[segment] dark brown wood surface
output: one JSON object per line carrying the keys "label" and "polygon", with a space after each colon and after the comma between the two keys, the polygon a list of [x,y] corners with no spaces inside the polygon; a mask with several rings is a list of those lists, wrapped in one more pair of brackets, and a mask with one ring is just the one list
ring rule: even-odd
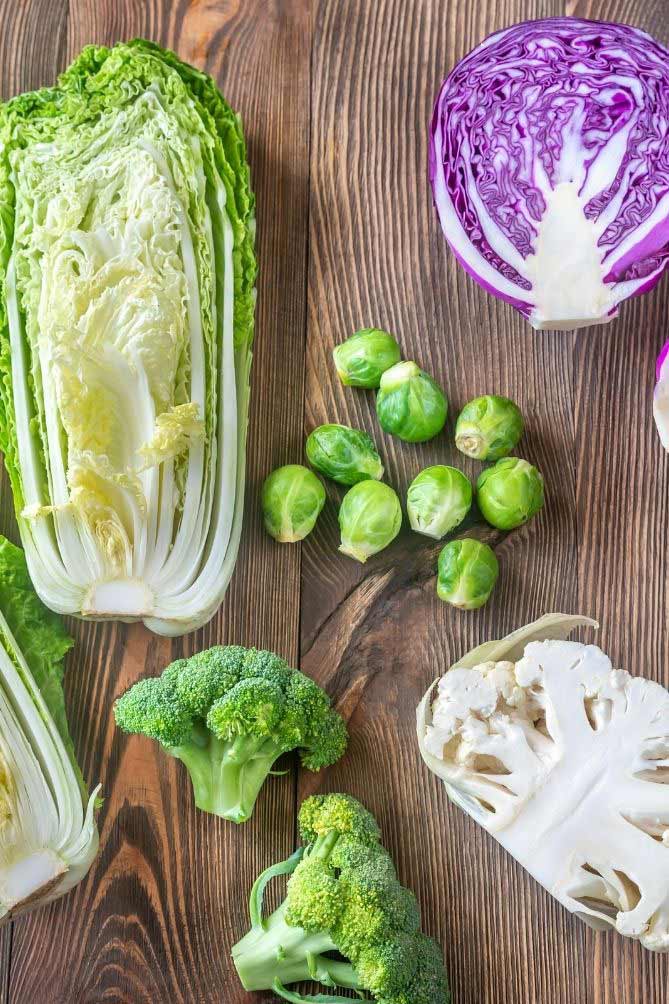
{"label": "dark brown wood surface", "polygon": [[[230,945],[245,931],[247,893],[259,870],[293,850],[296,803],[312,790],[346,790],[361,797],[377,815],[403,880],[419,894],[426,928],[443,944],[456,1004],[668,1004],[669,962],[613,936],[595,935],[570,916],[447,799],[444,790],[419,761],[414,734],[414,708],[429,682],[467,649],[552,609],[587,612],[602,622],[601,642],[618,664],[669,685],[668,466],[649,417],[655,357],[668,332],[669,284],[623,307],[621,318],[606,329],[535,335],[510,308],[488,297],[465,276],[446,249],[433,211],[427,181],[427,127],[437,86],[452,64],[491,31],[526,18],[567,14],[636,23],[669,44],[669,6],[665,0],[241,0],[0,0],[0,73],[3,97],[50,82],[83,46],[145,34],[212,73],[244,119],[258,207],[259,288],[244,541],[232,585],[219,616],[198,634],[170,644],[137,626],[73,624],[77,645],[68,663],[67,693],[72,729],[85,775],[104,784],[100,857],[85,882],[67,898],[0,930],[0,1003],[8,1004],[266,1004],[272,995],[245,995],[228,960]],[[302,547],[274,545],[261,531],[258,488],[270,468],[302,459],[304,435],[323,421],[340,421],[370,430],[383,449],[389,481],[401,490],[429,462],[461,462],[448,432],[425,446],[410,447],[379,433],[372,395],[341,388],[331,364],[331,347],[357,328],[372,323],[396,332],[406,353],[434,374],[448,392],[452,413],[477,392],[502,392],[517,399],[528,421],[521,452],[542,469],[548,486],[547,509],[527,527],[507,536],[476,528],[497,550],[502,570],[495,596],[482,612],[458,613],[435,598],[437,546],[405,531],[391,548],[363,567],[337,555],[339,489],[328,486],[329,502],[315,532]],[[267,782],[253,821],[240,829],[194,810],[185,772],[148,741],[117,734],[110,715],[113,699],[140,675],[157,673],[171,658],[223,640],[277,649],[329,688],[351,725],[351,751],[335,769],[317,777],[295,771]],[[1,496],[1,530],[15,535],[6,483]]]}

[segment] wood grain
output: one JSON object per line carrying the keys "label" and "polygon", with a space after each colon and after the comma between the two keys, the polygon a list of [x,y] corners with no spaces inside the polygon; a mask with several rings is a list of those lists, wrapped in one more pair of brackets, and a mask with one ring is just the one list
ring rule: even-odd
{"label": "wood grain", "polygon": [[6,924],[0,931],[0,1004],[8,1004],[9,996],[9,985],[11,952],[11,948],[13,932],[13,928],[11,924]]}
{"label": "wood grain", "polygon": [[[446,249],[433,209],[427,179],[427,127],[436,91],[446,71],[487,33],[520,20],[564,13],[636,23],[669,44],[665,0],[147,0],[0,0],[2,96],[50,82],[86,42],[106,43],[139,34],[154,38],[213,74],[245,122],[258,205],[260,277],[253,383],[246,524],[237,573],[219,616],[197,635],[169,644],[137,626],[74,624],[77,645],[68,666],[67,697],[76,745],[86,777],[103,780],[102,850],[95,868],[75,894],[0,931],[0,1004],[269,1004],[272,996],[244,994],[227,960],[230,946],[246,928],[246,894],[259,870],[293,850],[296,803],[313,790],[346,790],[361,797],[377,814],[403,880],[417,892],[428,930],[443,944],[456,1004],[669,1004],[666,961],[612,936],[595,936],[558,906],[484,833],[452,805],[418,758],[414,734],[414,708],[428,684],[465,650],[552,609],[589,612],[602,622],[601,641],[618,663],[669,685],[667,536],[669,463],[658,445],[649,415],[655,353],[666,336],[669,286],[625,306],[616,324],[596,332],[534,334],[511,309],[487,296],[467,278]],[[387,327],[448,392],[453,417],[465,401],[483,391],[506,393],[518,400],[528,422],[521,453],[542,469],[549,489],[546,510],[527,527],[508,536],[470,524],[466,529],[494,545],[503,571],[493,600],[475,615],[453,611],[435,597],[438,546],[404,531],[393,546],[363,567],[337,554],[339,488],[328,484],[329,502],[313,534],[301,548],[275,545],[261,530],[257,502],[261,481],[273,466],[302,459],[304,436],[321,421],[344,421],[372,433],[385,456],[388,480],[403,494],[411,478],[430,462],[456,463],[474,477],[479,469],[453,450],[451,417],[444,435],[413,448],[379,432],[372,394],[341,388],[331,364],[331,347],[357,328],[371,324]],[[328,687],[351,726],[351,751],[335,769],[317,776],[294,772],[265,786],[254,821],[238,829],[194,811],[186,775],[147,741],[117,735],[110,716],[113,699],[140,676],[157,672],[173,657],[225,640],[274,647]],[[14,535],[7,485],[0,491],[0,529]]]}
{"label": "wood grain", "polygon": [[[542,469],[549,490],[546,511],[529,526],[507,537],[489,534],[502,566],[500,584],[484,612],[462,614],[440,604],[434,592],[437,548],[408,533],[365,567],[335,559],[337,488],[317,533],[305,543],[302,574],[302,667],[331,686],[352,724],[352,752],[325,778],[300,777],[301,796],[315,785],[358,793],[376,811],[404,880],[420,893],[426,928],[442,941],[457,1004],[667,1001],[667,962],[615,937],[594,936],[538,887],[500,848],[447,800],[444,791],[417,759],[414,735],[414,708],[430,680],[473,644],[504,633],[550,609],[585,610],[602,620],[602,641],[619,663],[667,682],[666,457],[662,456],[649,415],[655,355],[663,340],[660,319],[667,316],[666,284],[652,297],[627,305],[618,324],[597,333],[533,334],[510,308],[490,299],[468,279],[447,251],[433,211],[427,179],[427,124],[438,85],[452,64],[489,32],[519,20],[565,13],[564,5],[550,2],[427,3],[416,0],[377,3],[321,3],[314,33],[306,431],[327,420],[363,427],[377,439],[387,464],[387,479],[401,490],[428,463],[463,463],[452,444],[452,429],[420,449],[401,444],[378,431],[373,395],[342,388],[330,362],[331,346],[361,326],[377,324],[397,333],[407,358],[415,358],[441,382],[450,396],[453,416],[467,399],[482,392],[509,393],[528,417],[521,453]],[[637,22],[660,35],[666,5],[628,2],[573,5],[572,13]]]}
{"label": "wood grain", "polygon": [[[67,693],[72,729],[85,776],[103,781],[105,803],[99,819],[103,847],[96,866],[74,895],[14,924],[8,1000],[13,1004],[131,1004],[237,1002],[247,999],[230,967],[229,950],[247,925],[247,893],[259,870],[294,848],[295,777],[275,778],[265,789],[253,821],[240,830],[195,810],[185,772],[148,741],[120,736],[114,729],[110,712],[114,699],[140,676],[158,673],[171,658],[217,642],[234,641],[269,647],[298,660],[300,550],[278,547],[264,536],[257,515],[258,486],[267,471],[300,450],[302,428],[306,283],[310,20],[305,5],[261,1],[244,3],[98,2],[65,4],[66,18],[57,18],[50,5],[31,2],[5,8],[3,96],[51,81],[87,42],[108,43],[142,34],[176,49],[183,57],[212,72],[229,101],[244,117],[258,207],[259,288],[250,427],[247,516],[238,570],[220,614],[202,632],[175,643],[153,637],[140,626],[73,624],[78,643],[68,667]],[[42,50],[32,47],[29,27],[38,20]],[[5,934],[0,959],[7,956]]]}
{"label": "wood grain", "polygon": [[[577,336],[575,401],[576,409],[577,505],[579,606],[601,622],[608,649],[620,664],[669,686],[669,649],[666,644],[669,607],[669,566],[666,561],[669,508],[669,457],[660,449],[650,415],[656,354],[666,339],[669,291],[664,282],[650,296],[626,303],[611,338],[602,338],[595,353],[582,332]],[[669,1001],[668,963],[666,957],[655,956],[613,937],[599,939],[589,931],[586,935],[586,956],[594,961],[588,969],[588,999],[597,1004],[643,1000]],[[651,2],[643,6],[643,21],[639,21],[639,6],[627,0],[611,0],[606,15],[612,19],[641,24],[663,43],[669,45],[669,23],[665,4]],[[593,17],[594,3],[577,4],[576,14]]]}

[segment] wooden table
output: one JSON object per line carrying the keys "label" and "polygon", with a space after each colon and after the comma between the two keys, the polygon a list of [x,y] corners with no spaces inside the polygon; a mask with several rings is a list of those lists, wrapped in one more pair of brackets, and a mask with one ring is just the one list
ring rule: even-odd
{"label": "wooden table", "polygon": [[[614,936],[597,936],[573,919],[447,799],[444,790],[418,759],[413,710],[428,683],[469,647],[553,609],[588,612],[602,622],[601,641],[618,664],[667,683],[669,468],[650,420],[654,358],[667,333],[669,284],[623,308],[621,319],[606,329],[535,335],[513,311],[480,291],[448,254],[431,203],[427,180],[427,127],[437,86],[452,64],[492,30],[528,18],[566,13],[636,23],[669,43],[669,10],[663,0],[449,0],[196,0],[0,0],[0,62],[3,97],[51,82],[83,45],[145,34],[210,72],[244,118],[258,206],[259,288],[244,540],[234,580],[220,614],[199,634],[171,643],[137,626],[74,624],[77,644],[68,666],[67,695],[76,745],[86,777],[104,782],[98,863],[74,895],[0,930],[0,1001],[4,1004],[235,1004],[272,999],[243,993],[228,960],[230,945],[245,931],[247,892],[258,871],[294,849],[296,803],[315,789],[350,791],[375,810],[403,881],[415,889],[423,906],[425,927],[443,944],[456,1004],[667,1004],[668,962]],[[476,528],[496,548],[503,571],[494,598],[481,613],[459,613],[436,599],[435,568],[439,547],[405,531],[393,547],[363,567],[338,555],[337,487],[328,486],[329,501],[316,531],[303,546],[279,546],[263,534],[258,513],[259,485],[273,466],[301,460],[305,434],[317,423],[340,420],[374,433],[387,460],[388,480],[402,490],[423,465],[461,461],[448,434],[415,448],[379,433],[371,395],[341,388],[330,360],[331,346],[359,327],[373,323],[397,332],[407,357],[419,360],[446,387],[453,413],[478,392],[506,392],[518,400],[528,420],[522,452],[543,470],[549,491],[545,512],[527,527],[507,536]],[[147,740],[123,737],[112,725],[111,702],[138,677],[158,672],[170,659],[223,640],[272,647],[327,686],[351,724],[351,751],[337,768],[317,777],[296,770],[267,782],[253,820],[241,829],[195,811],[185,771]],[[2,529],[14,534],[5,484]]]}

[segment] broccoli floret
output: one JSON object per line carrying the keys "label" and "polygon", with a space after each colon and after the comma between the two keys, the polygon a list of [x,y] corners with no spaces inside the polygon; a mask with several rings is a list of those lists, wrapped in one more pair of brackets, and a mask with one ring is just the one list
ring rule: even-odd
{"label": "broccoli floret", "polygon": [[126,732],[145,735],[159,742],[168,753],[183,762],[190,773],[197,807],[238,823],[250,818],[261,787],[281,754],[299,748],[304,765],[316,771],[337,761],[345,751],[348,738],[343,720],[331,707],[329,697],[315,683],[273,653],[234,646],[218,646],[188,658],[175,661],[159,677],[140,681],[115,703],[116,724]]}
{"label": "broccoli floret", "polygon": [[219,738],[225,740],[233,740],[239,737],[252,737],[265,740],[269,737],[275,737],[280,729],[280,724],[285,704],[284,694],[279,686],[265,679],[260,677],[242,679],[226,693],[212,704],[207,715],[207,726]]}
{"label": "broccoli floret", "polygon": [[329,794],[312,796],[302,804],[299,815],[299,827],[302,840],[305,845],[317,844],[323,839],[332,842],[332,849],[346,837],[351,837],[353,843],[374,846],[380,844],[380,831],[375,819],[359,802],[350,796]]}
{"label": "broccoli floret", "polygon": [[161,678],[164,682],[174,675],[178,695],[191,716],[205,719],[212,704],[234,687],[242,677],[242,667],[248,650],[238,646],[217,646],[186,659],[178,660],[166,668]]}
{"label": "broccoli floret", "polygon": [[410,934],[402,933],[391,941],[366,949],[358,959],[357,968],[362,985],[369,990],[381,1004],[432,1004],[436,1001],[448,1000],[443,963],[441,951],[435,942],[417,930]]}
{"label": "broccoli floret", "polygon": [[147,678],[139,681],[124,698],[120,713],[124,730],[128,732],[140,732],[168,747],[178,746],[191,732],[191,717],[187,710],[175,701],[173,685],[166,685],[161,678]]}
{"label": "broccoli floret", "polygon": [[[300,811],[300,829],[305,846],[286,862],[273,866],[258,878],[251,895],[251,930],[231,951],[242,985],[249,991],[272,990],[285,1000],[297,1004],[343,1004],[350,999],[337,995],[304,996],[287,988],[295,982],[312,981],[330,988],[354,989],[380,1004],[448,1004],[450,996],[441,953],[436,943],[421,932],[419,910],[414,895],[400,884],[391,858],[380,842],[380,832],[372,815],[351,796],[334,794],[307,798]],[[279,875],[289,875],[285,900],[267,919],[262,918],[262,899],[267,882]]]}
{"label": "broccoli floret", "polygon": [[287,689],[295,672],[283,659],[271,651],[251,649],[246,652],[243,667],[243,677],[262,677],[278,685],[283,689]]}

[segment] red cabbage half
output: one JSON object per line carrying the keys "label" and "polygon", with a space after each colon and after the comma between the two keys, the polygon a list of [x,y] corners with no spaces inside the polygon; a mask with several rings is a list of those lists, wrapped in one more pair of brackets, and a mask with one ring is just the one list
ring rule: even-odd
{"label": "red cabbage half", "polygon": [[491,36],[458,64],[442,84],[431,125],[430,176],[442,228],[458,260],[485,289],[516,307],[538,329],[568,329],[606,322],[616,315],[621,301],[653,288],[669,263],[669,52],[645,33],[629,26],[568,18],[553,18],[520,24]]}

